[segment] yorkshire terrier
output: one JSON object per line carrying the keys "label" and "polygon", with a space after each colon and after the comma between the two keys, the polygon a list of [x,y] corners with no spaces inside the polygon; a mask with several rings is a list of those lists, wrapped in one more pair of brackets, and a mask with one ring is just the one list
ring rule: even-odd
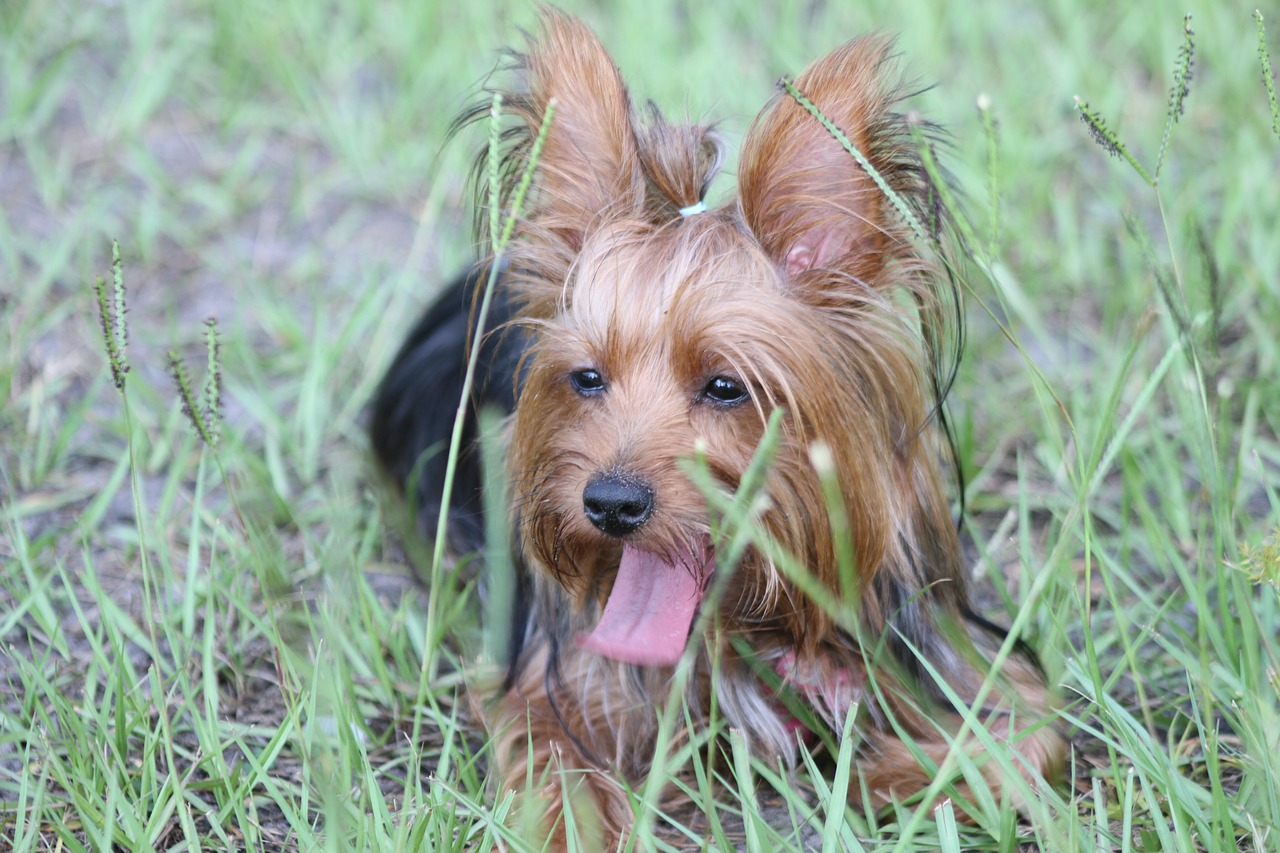
{"label": "yorkshire terrier", "polygon": [[[513,84],[504,94],[506,200],[530,158],[547,110],[554,109],[531,186],[502,265],[486,334],[473,334],[473,293],[488,275],[485,264],[452,286],[418,324],[388,371],[373,406],[371,440],[382,465],[402,486],[414,482],[423,528],[433,532],[441,509],[444,461],[470,345],[481,348],[471,411],[488,404],[510,414],[508,468],[519,589],[516,634],[505,685],[485,712],[502,780],[515,789],[535,780],[551,832],[568,800],[612,841],[624,836],[635,816],[630,795],[652,768],[661,712],[674,684],[684,685],[678,722],[685,738],[716,724],[736,731],[770,764],[840,738],[852,722],[858,773],[850,795],[879,806],[921,793],[944,766],[955,774],[943,790],[962,796],[979,783],[1016,804],[1059,768],[1066,745],[1053,728],[1051,695],[1031,651],[974,612],[943,473],[949,447],[942,405],[958,356],[960,296],[947,264],[946,215],[926,159],[932,127],[899,111],[906,94],[885,37],[860,37],[816,62],[762,110],[742,142],[736,195],[710,206],[704,196],[722,161],[722,142],[712,126],[667,123],[653,106],[635,109],[616,67],[591,30],[563,13],[545,9],[524,53],[510,53]],[[482,546],[479,466],[470,425],[449,504],[449,546],[459,554]],[[766,435],[772,444],[749,545],[729,552],[722,497],[738,490]],[[994,674],[989,660],[1002,644],[1012,651]]]}

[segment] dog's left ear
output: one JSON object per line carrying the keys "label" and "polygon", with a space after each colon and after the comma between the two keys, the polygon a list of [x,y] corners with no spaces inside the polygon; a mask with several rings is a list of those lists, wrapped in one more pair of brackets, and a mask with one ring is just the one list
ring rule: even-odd
{"label": "dog's left ear", "polygon": [[[791,282],[813,269],[838,269],[871,286],[899,239],[891,206],[873,179],[821,122],[788,94],[781,94],[758,116],[743,145],[739,175],[740,205],[749,228]],[[844,134],[891,186],[909,193],[920,172],[902,153],[915,150],[905,132],[905,121],[891,109],[898,96],[884,78],[892,44],[888,38],[875,36],[854,40],[809,67],[794,84]]]}
{"label": "dog's left ear", "polygon": [[534,206],[543,227],[549,227],[578,249],[588,233],[616,210],[629,211],[639,207],[644,197],[644,183],[631,120],[632,112],[628,94],[616,66],[598,39],[580,20],[550,7],[539,9],[540,29],[522,60],[527,96],[513,98],[515,110],[528,124],[529,133],[535,135],[551,102],[557,105],[538,167],[537,187],[541,196]]}

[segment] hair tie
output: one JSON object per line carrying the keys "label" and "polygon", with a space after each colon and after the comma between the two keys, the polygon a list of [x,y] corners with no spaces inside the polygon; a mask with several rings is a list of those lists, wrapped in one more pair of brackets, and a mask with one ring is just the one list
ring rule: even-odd
{"label": "hair tie", "polygon": [[707,208],[705,201],[699,200],[697,203],[680,209],[679,212],[681,216],[687,218],[694,215],[705,212]]}

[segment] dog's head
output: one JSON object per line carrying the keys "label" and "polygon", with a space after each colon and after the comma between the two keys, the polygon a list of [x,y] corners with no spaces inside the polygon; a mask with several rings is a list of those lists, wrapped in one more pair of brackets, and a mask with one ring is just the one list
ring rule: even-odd
{"label": "dog's head", "polygon": [[[679,657],[717,563],[704,493],[693,485],[681,460],[698,456],[722,489],[736,490],[776,408],[784,411],[759,526],[829,590],[840,591],[836,539],[847,535],[866,621],[884,623],[926,585],[922,561],[954,563],[955,536],[939,476],[931,418],[938,401],[936,358],[949,299],[921,250],[931,228],[932,193],[908,120],[894,110],[899,97],[886,38],[853,41],[813,64],[794,85],[847,140],[848,147],[796,98],[782,93],[763,109],[742,143],[737,194],[709,208],[703,197],[721,161],[719,140],[710,126],[666,124],[656,110],[635,111],[614,63],[591,32],[574,19],[549,10],[516,67],[518,83],[505,102],[521,123],[508,136],[508,171],[520,170],[549,108],[554,112],[510,254],[509,276],[533,339],[515,417],[512,460],[514,501],[524,546],[536,568],[568,589],[597,625],[582,642],[602,654],[632,663],[671,664]],[[737,562],[719,609],[722,627],[785,632],[796,647],[820,643],[833,626],[825,610],[795,589],[755,547]]]}

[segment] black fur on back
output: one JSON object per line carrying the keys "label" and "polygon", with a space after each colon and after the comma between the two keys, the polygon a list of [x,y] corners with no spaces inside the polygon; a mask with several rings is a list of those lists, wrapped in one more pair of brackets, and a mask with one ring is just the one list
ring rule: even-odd
{"label": "black fur on back", "polygon": [[[416,508],[419,527],[426,536],[434,537],[438,522],[450,440],[463,386],[470,345],[474,343],[472,331],[477,291],[487,280],[488,267],[476,266],[450,284],[409,333],[382,380],[373,401],[369,431],[373,450],[381,466]],[[467,411],[448,518],[447,544],[454,553],[462,554],[480,550],[485,542],[476,412],[487,405],[509,414],[515,406],[517,372],[528,338],[520,328],[508,326],[515,310],[503,287],[494,292],[486,323],[488,331],[480,341],[479,359]]]}

